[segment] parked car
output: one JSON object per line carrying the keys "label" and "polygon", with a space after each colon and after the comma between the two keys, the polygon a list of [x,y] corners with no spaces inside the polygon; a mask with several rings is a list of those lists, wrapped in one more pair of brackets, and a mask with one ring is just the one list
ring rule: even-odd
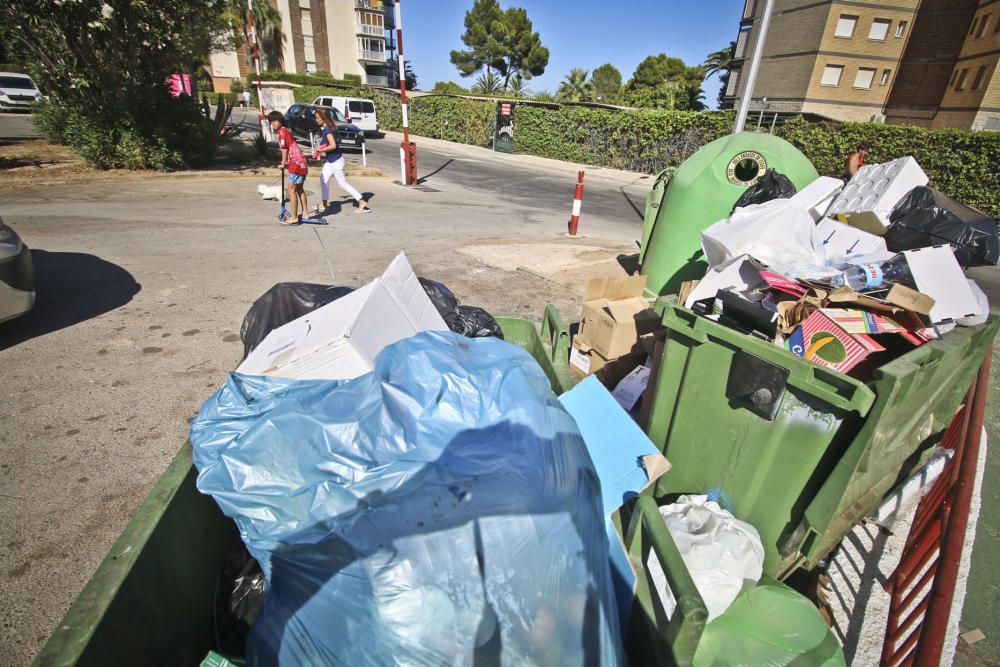
{"label": "parked car", "polygon": [[31,78],[27,74],[8,72],[0,72],[0,111],[30,111],[33,104],[42,99],[41,93]]}
{"label": "parked car", "polygon": [[371,100],[356,98],[332,96],[321,96],[312,101],[314,105],[337,108],[348,121],[360,128],[370,135],[378,132],[378,123],[375,105]]}
{"label": "parked car", "polygon": [[14,318],[29,311],[34,304],[35,298],[34,273],[30,250],[21,240],[17,233],[0,219],[0,322]]}
{"label": "parked car", "polygon": [[285,114],[286,124],[294,137],[314,141],[318,143],[320,135],[320,126],[315,120],[315,112],[317,108],[326,108],[331,114],[337,127],[337,140],[340,147],[360,149],[364,141],[364,132],[358,127],[348,122],[342,113],[334,107],[327,107],[319,105],[301,104],[297,103],[291,106]]}

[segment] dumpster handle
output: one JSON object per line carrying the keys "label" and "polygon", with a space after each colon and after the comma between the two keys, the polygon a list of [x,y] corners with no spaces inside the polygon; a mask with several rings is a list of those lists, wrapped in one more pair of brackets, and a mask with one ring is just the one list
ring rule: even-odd
{"label": "dumpster handle", "polygon": [[[630,556],[640,532],[644,529],[649,538],[651,550],[655,554],[666,577],[668,585],[676,600],[676,607],[670,619],[664,636],[656,639],[666,641],[671,652],[679,664],[689,664],[700,641],[701,635],[708,617],[708,610],[659,511],[654,499],[648,495],[640,495],[637,499],[627,534],[627,545]],[[648,619],[667,618],[659,597],[655,590],[649,590],[648,599],[638,598],[639,604]],[[645,562],[632,565],[640,572],[645,572]]]}
{"label": "dumpster handle", "polygon": [[545,308],[541,332],[542,341],[550,343],[551,351],[551,359],[556,362],[568,358],[569,346],[569,331],[554,304],[548,304]]}

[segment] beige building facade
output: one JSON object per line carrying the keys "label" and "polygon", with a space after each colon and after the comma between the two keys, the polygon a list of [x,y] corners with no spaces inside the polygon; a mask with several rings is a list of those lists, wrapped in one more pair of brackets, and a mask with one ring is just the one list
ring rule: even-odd
{"label": "beige building facade", "polygon": [[[1000,81],[996,67],[1000,56],[1000,0],[883,0],[876,2],[849,0],[775,0],[750,111],[814,114],[836,120],[908,123],[932,127],[959,127],[971,129],[993,129],[994,107],[1000,106]],[[736,48],[736,58],[725,93],[727,100],[734,102],[745,88],[743,70],[752,56],[765,0],[746,0]]]}
{"label": "beige building facade", "polygon": [[[391,33],[394,28],[392,2],[385,0],[269,0],[281,15],[280,48],[271,49],[277,56],[277,62],[264,63],[264,68],[304,74],[316,72],[327,72],[338,78],[353,75],[359,77],[362,83],[373,85],[389,85],[393,78],[387,70],[387,61],[391,60],[395,46]],[[212,54],[210,67],[219,81],[232,75],[237,57],[235,53]]]}

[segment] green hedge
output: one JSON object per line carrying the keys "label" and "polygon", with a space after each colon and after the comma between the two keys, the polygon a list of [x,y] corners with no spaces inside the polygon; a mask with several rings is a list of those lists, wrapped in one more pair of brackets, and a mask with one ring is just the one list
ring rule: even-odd
{"label": "green hedge", "polygon": [[[731,132],[733,112],[692,112],[645,110],[609,110],[570,106],[555,109],[539,106],[519,105],[516,111],[515,152],[610,168],[649,173],[680,164],[702,146]],[[864,140],[873,144],[868,162],[884,161],[908,155],[914,156],[928,175],[932,185],[961,202],[1000,217],[1000,133],[948,129],[931,131],[915,127],[864,123],[810,123],[796,117],[774,131],[800,149],[822,174],[837,177],[842,173],[844,156]],[[410,129],[417,135],[482,146],[491,144],[496,102],[444,96],[423,96],[410,99]],[[401,114],[398,95],[361,86],[335,87],[308,86],[295,90],[296,101],[310,102],[322,93],[374,99],[382,129],[400,130]]]}

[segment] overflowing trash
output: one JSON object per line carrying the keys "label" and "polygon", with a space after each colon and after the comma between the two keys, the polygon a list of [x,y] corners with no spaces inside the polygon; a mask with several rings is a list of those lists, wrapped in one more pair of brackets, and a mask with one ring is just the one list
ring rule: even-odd
{"label": "overflowing trash", "polygon": [[[709,269],[703,279],[683,284],[678,300],[697,313],[746,334],[760,337],[816,363],[862,378],[869,377],[873,369],[914,347],[944,336],[950,328],[984,322],[989,310],[984,293],[961,271],[963,266],[995,265],[1000,257],[997,223],[983,213],[960,204],[927,186],[927,177],[912,156],[886,163],[864,166],[842,189],[839,180],[822,178],[786,198],[746,197],[748,205],[736,208],[731,216],[705,229],[700,240]],[[779,174],[770,174],[770,183],[780,183]]]}
{"label": "overflowing trash", "polygon": [[521,348],[492,338],[471,340],[449,332],[424,332],[386,346],[376,356],[371,370],[350,381],[301,380],[236,373],[202,408],[190,431],[199,490],[213,496],[225,514],[233,518],[268,581],[264,604],[249,636],[247,658],[253,664],[622,664],[621,644],[608,564],[608,545],[598,479],[574,419],[551,397],[548,380],[535,360]]}
{"label": "overflowing trash", "polygon": [[241,339],[244,345],[244,359],[260,344],[271,331],[355,291],[353,287],[341,287],[318,284],[289,282],[276,284],[255,301],[244,317],[240,332]]}
{"label": "overflowing trash", "polygon": [[[714,620],[725,612],[745,587],[755,585],[763,574],[764,551],[759,535],[752,525],[739,520],[705,495],[682,496],[674,503],[660,507],[659,511],[708,610],[708,621]],[[651,552],[647,566],[666,613],[670,615],[676,605],[657,557]]]}

